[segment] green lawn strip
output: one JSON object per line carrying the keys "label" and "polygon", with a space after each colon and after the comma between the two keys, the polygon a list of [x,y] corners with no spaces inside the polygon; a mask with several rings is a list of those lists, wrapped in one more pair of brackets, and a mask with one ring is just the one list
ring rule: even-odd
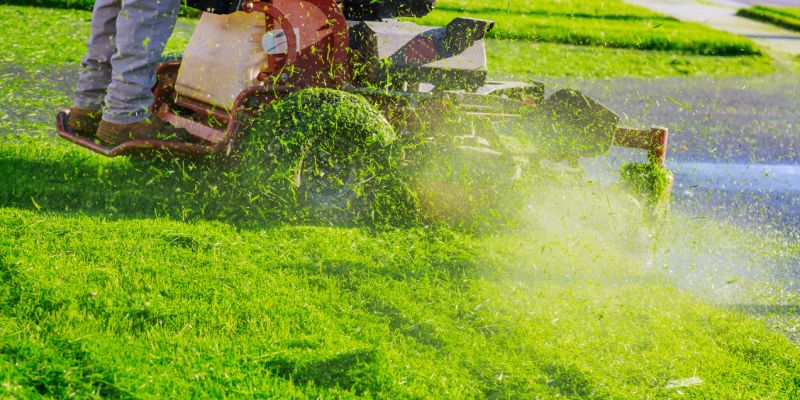
{"label": "green lawn strip", "polygon": [[568,16],[592,18],[617,19],[675,20],[674,18],[662,15],[643,7],[634,6],[619,0],[593,0],[589,1],[571,0],[485,0],[478,2],[467,0],[439,0],[436,5],[436,9],[456,11],[465,11],[474,13],[489,12],[503,12],[507,14],[564,15]]}
{"label": "green lawn strip", "polygon": [[419,23],[437,26],[443,26],[459,16],[465,16],[489,19],[497,22],[494,29],[488,36],[492,38],[527,40],[544,42],[624,48],[644,50],[667,50],[691,54],[712,55],[756,55],[762,52],[750,39],[711,29],[701,24],[664,20],[624,20],[593,18],[577,18],[557,15],[553,16],[539,15],[513,14],[498,12],[475,13],[445,10],[438,10],[425,17],[419,19]]}
{"label": "green lawn strip", "polygon": [[[0,215],[0,379],[5,395],[23,397],[39,394],[49,396],[158,397],[267,395],[277,397],[469,397],[666,398],[676,396],[675,389],[664,389],[671,380],[700,377],[703,384],[679,389],[693,398],[791,398],[798,395],[799,350],[757,320],[699,302],[656,273],[641,269],[642,261],[658,249],[624,197],[595,188],[589,194],[566,183],[536,188],[534,204],[538,214],[517,231],[473,238],[447,229],[393,229],[381,231],[347,228],[280,225],[242,228],[219,218],[185,209],[205,204],[186,202],[177,193],[185,187],[146,182],[158,174],[126,159],[107,159],[44,137],[0,143]],[[187,223],[159,216],[181,217],[186,210]],[[181,174],[166,167],[162,174]],[[562,198],[581,199],[565,205]]]}
{"label": "green lawn strip", "polygon": [[739,10],[737,15],[774,24],[775,25],[792,30],[800,31],[800,8],[782,8],[758,5],[753,7]]}
{"label": "green lawn strip", "polygon": [[702,56],[656,51],[645,51],[529,42],[525,41],[495,40],[487,41],[487,52],[490,74],[493,78],[525,80],[543,77],[571,77],[606,78],[630,76],[646,77],[693,76],[719,77],[724,76],[745,76],[771,73],[775,71],[772,61],[766,56]]}

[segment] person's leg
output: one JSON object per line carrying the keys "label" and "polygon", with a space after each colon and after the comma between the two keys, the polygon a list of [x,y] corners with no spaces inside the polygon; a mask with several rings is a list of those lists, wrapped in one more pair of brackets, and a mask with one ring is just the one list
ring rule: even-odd
{"label": "person's leg", "polygon": [[144,121],[150,117],[150,108],[154,101],[152,89],[156,82],[155,72],[159,65],[163,50],[174,28],[180,8],[181,0],[122,0],[122,9],[116,21],[116,52],[111,58],[112,74],[105,101],[103,120],[115,124],[132,124]]}
{"label": "person's leg", "polygon": [[89,40],[87,44],[87,52],[81,63],[82,69],[77,83],[73,100],[73,110],[67,125],[74,130],[92,132],[96,131],[100,116],[101,106],[111,80],[111,59],[116,50],[115,42],[116,34],[116,21],[122,5],[122,0],[96,0],[94,7]]}

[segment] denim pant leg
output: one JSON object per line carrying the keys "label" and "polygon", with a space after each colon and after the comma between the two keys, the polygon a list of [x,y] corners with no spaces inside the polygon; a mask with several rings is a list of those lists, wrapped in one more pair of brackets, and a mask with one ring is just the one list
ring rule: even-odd
{"label": "denim pant leg", "polygon": [[73,101],[73,107],[91,110],[99,110],[111,80],[111,58],[116,52],[116,29],[117,17],[121,9],[122,0],[97,0],[94,5],[90,36],[87,45],[87,52],[82,61],[82,69],[77,83]]}
{"label": "denim pant leg", "polygon": [[112,71],[112,78],[105,101],[103,120],[114,123],[125,124],[140,122],[150,116],[150,108],[154,101],[152,89],[156,82],[155,72],[160,63],[163,50],[174,28],[180,9],[181,0],[122,0],[122,9],[116,22],[116,45],[117,51],[111,59]]}

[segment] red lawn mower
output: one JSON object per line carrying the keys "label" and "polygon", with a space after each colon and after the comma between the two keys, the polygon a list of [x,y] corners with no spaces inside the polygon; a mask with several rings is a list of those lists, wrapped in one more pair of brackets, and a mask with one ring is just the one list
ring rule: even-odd
{"label": "red lawn mower", "polygon": [[[494,21],[458,17],[445,27],[427,27],[396,19],[404,17],[420,17],[432,11],[435,0],[383,0],[284,0],[255,1],[229,0],[194,0],[186,4],[203,11],[195,31],[181,59],[164,62],[158,70],[153,115],[189,132],[192,140],[133,140],[113,147],[65,128],[70,111],[58,113],[57,124],[60,137],[108,157],[157,151],[198,156],[213,154],[232,155],[248,121],[258,118],[265,106],[308,88],[328,88],[362,96],[380,109],[389,121],[407,127],[408,114],[423,114],[434,119],[444,103],[458,109],[470,122],[469,127],[451,138],[456,149],[512,159],[518,167],[515,174],[538,158],[560,158],[574,163],[579,157],[596,157],[615,145],[643,149],[652,165],[663,165],[666,155],[668,132],[662,128],[643,130],[618,127],[618,116],[594,100],[574,90],[562,90],[545,99],[544,84],[535,83],[489,81],[484,37],[493,29]],[[530,146],[506,146],[503,129],[494,129],[511,121],[536,138],[534,147],[557,147],[559,151],[538,152]]]}

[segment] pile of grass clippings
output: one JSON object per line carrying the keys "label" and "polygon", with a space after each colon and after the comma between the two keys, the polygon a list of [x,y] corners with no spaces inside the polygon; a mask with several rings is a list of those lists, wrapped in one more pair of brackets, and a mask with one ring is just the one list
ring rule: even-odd
{"label": "pile of grass clippings", "polygon": [[672,186],[673,178],[672,172],[666,167],[660,164],[654,163],[629,163],[622,166],[621,171],[621,176],[624,182],[632,189],[643,197],[648,205],[658,214],[663,213],[668,204],[670,192]]}
{"label": "pile of grass clippings", "polygon": [[362,97],[330,89],[307,89],[295,93],[265,108],[251,126],[240,147],[240,162],[236,170],[247,191],[248,200],[258,199],[257,212],[261,214],[279,214],[281,220],[301,220],[395,222],[416,221],[416,203],[415,196],[400,172],[403,148],[393,128],[382,114]]}

